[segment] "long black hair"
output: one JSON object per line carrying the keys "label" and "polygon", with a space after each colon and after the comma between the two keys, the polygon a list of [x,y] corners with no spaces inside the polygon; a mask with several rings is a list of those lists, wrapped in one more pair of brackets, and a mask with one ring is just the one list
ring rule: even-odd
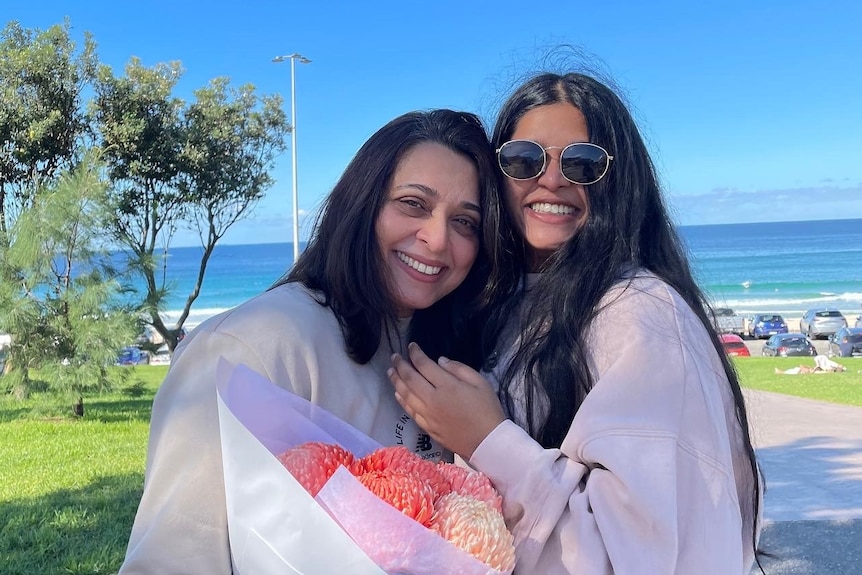
{"label": "long black hair", "polygon": [[[522,318],[521,343],[502,381],[501,396],[511,409],[513,401],[508,388],[517,376],[525,378],[527,431],[546,448],[559,447],[569,430],[576,412],[595,383],[588,367],[586,335],[600,309],[602,297],[633,270],[646,269],[677,290],[708,332],[726,374],[753,479],[752,518],[755,535],[760,502],[759,472],[749,430],[747,413],[736,370],[728,359],[707,314],[704,295],[693,277],[685,250],[666,209],[654,165],[628,108],[611,89],[588,75],[576,73],[560,74],[542,73],[522,84],[502,106],[491,139],[495,149],[511,138],[521,117],[534,108],[560,102],[573,104],[585,117],[591,142],[604,147],[615,159],[605,178],[588,187],[589,214],[582,228],[545,262],[541,278],[534,290],[542,297],[531,298],[530,312]],[[510,303],[490,318],[488,340],[494,340],[500,335],[514,303]],[[526,245],[521,237],[513,250],[520,254],[520,270],[509,270],[508,291],[527,270]],[[549,398],[546,419],[537,422],[536,407],[543,397]]]}
{"label": "long black hair", "polygon": [[482,213],[479,254],[464,283],[428,309],[415,311],[409,336],[432,357],[443,355],[477,366],[480,358],[476,323],[469,320],[491,296],[484,292],[495,269],[489,264],[496,259],[498,229],[502,208],[499,192],[500,178],[486,132],[479,118],[470,113],[439,109],[425,112],[410,112],[392,120],[371,136],[358,151],[326,199],[306,248],[288,274],[272,287],[291,282],[300,282],[322,295],[322,303],[330,308],[337,318],[342,329],[347,353],[357,363],[366,364],[376,352],[383,336],[392,337],[398,315],[389,288],[375,230],[376,221],[386,199],[393,174],[405,153],[420,143],[438,143],[468,159],[478,172],[479,197]]}

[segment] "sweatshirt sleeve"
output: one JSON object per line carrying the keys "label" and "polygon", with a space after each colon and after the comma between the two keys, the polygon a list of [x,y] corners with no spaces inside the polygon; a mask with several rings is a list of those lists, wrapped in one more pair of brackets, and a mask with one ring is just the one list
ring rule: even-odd
{"label": "sweatshirt sleeve", "polygon": [[503,496],[505,518],[515,537],[518,560],[515,573],[640,574],[692,573],[722,575],[745,573],[743,554],[744,533],[733,470],[730,433],[725,419],[727,380],[705,330],[678,297],[664,289],[656,295],[629,289],[600,313],[590,337],[595,385],[579,410],[560,449],[545,449],[511,421],[503,422],[478,446],[469,463],[489,476]]}
{"label": "sweatshirt sleeve", "polygon": [[217,575],[232,573],[227,526],[216,392],[215,387],[217,359],[221,356],[233,363],[243,363],[262,374],[266,373],[254,350],[228,334],[205,330],[190,335],[175,355],[168,373],[155,398],[153,405],[144,489],[130,537],[126,557],[120,571],[122,575],[176,573]]}

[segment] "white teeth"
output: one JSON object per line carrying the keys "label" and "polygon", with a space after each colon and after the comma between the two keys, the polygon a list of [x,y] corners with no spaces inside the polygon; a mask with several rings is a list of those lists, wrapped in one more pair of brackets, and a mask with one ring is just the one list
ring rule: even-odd
{"label": "white teeth", "polygon": [[529,208],[536,212],[541,213],[564,214],[571,214],[575,211],[573,207],[558,204],[544,203],[534,203],[529,205]]}
{"label": "white teeth", "polygon": [[401,252],[397,252],[399,259],[415,270],[423,274],[430,275],[438,275],[443,267],[430,266],[423,264],[413,259]]}

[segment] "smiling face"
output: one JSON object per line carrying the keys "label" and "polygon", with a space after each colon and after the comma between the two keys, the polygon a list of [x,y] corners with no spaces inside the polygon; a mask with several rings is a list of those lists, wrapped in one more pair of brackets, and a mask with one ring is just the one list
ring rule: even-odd
{"label": "smiling face", "polygon": [[439,144],[422,142],[405,153],[394,172],[387,195],[376,222],[376,233],[390,287],[399,317],[410,317],[415,310],[428,308],[454,290],[467,276],[478,254],[481,217],[478,172],[469,159]]}
{"label": "smiling face", "polygon": [[585,118],[578,108],[568,103],[560,102],[541,106],[528,111],[519,120],[510,140],[521,139],[531,140],[546,148],[547,164],[544,173],[532,180],[518,181],[506,177],[506,196],[507,208],[515,225],[525,240],[532,259],[531,270],[536,271],[549,256],[577,233],[586,220],[589,212],[586,192],[583,185],[573,184],[562,175],[559,164],[559,156],[562,149],[573,142],[589,142],[589,134]]}

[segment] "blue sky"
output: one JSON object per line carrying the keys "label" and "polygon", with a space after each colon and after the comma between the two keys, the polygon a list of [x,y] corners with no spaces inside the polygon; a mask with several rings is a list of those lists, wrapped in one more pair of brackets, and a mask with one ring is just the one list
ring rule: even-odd
{"label": "blue sky", "polygon": [[[297,147],[301,236],[307,236],[312,215],[362,142],[389,119],[409,110],[448,107],[478,112],[490,128],[498,105],[520,78],[539,67],[552,46],[574,44],[623,89],[651,149],[677,222],[683,225],[862,217],[862,4],[858,0],[685,2],[553,2],[442,0],[432,2],[335,0],[304,2],[292,0],[231,2],[6,0],[2,22],[13,19],[30,28],[46,28],[69,17],[77,38],[86,30],[94,34],[100,59],[119,72],[132,55],[149,65],[179,59],[186,69],[178,95],[184,98],[216,76],[229,76],[233,84],[252,83],[263,93],[281,92],[290,115],[290,64],[272,64],[273,56],[299,52],[313,61],[296,67]],[[226,244],[291,241],[292,181],[290,149],[277,159],[276,182],[250,220],[236,225],[222,240]],[[180,233],[174,245],[194,245],[194,237]]]}

